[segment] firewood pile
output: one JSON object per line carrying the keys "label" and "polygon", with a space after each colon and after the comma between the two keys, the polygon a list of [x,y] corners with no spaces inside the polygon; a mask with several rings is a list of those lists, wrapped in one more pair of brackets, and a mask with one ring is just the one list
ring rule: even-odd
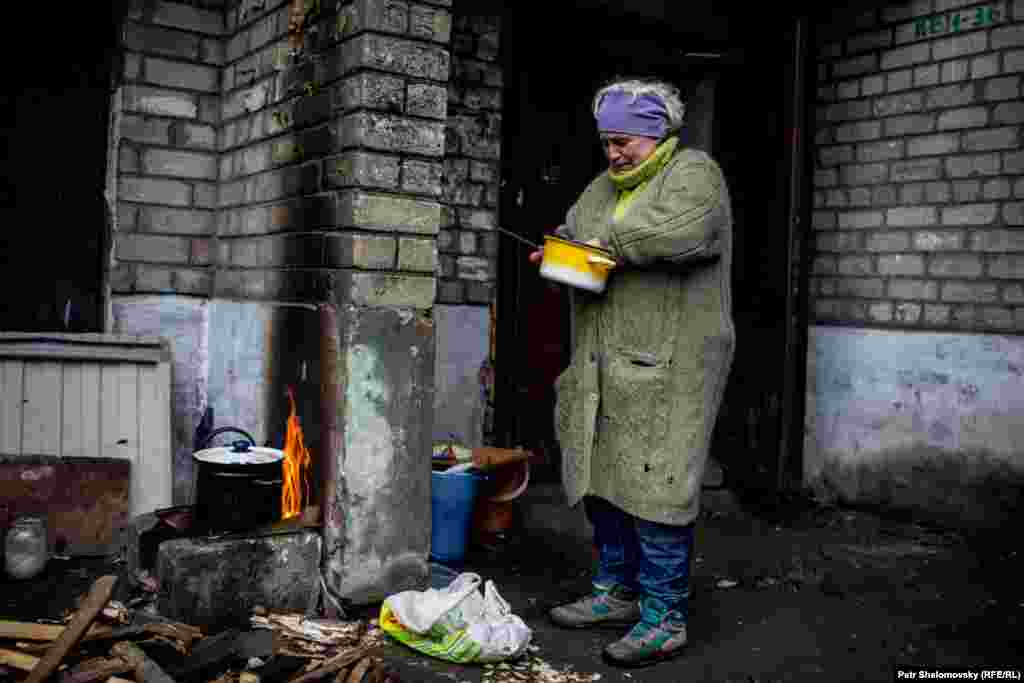
{"label": "firewood pile", "polygon": [[35,683],[255,683],[401,683],[377,654],[386,637],[375,625],[359,621],[350,622],[307,618],[301,614],[255,609],[249,629],[226,629],[215,634],[191,625],[176,622],[142,610],[134,610],[110,599],[117,577],[107,576],[99,578],[62,625],[0,620],[0,681]]}

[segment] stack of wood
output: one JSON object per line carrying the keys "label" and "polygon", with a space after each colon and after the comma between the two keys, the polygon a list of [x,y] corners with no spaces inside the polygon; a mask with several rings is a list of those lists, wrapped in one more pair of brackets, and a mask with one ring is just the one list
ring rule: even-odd
{"label": "stack of wood", "polygon": [[64,625],[0,620],[0,671],[27,683],[178,683],[399,683],[375,653],[384,640],[381,630],[365,623],[307,619],[300,614],[257,610],[250,630],[229,629],[213,634],[197,627],[130,609],[110,599],[118,577],[106,576],[97,580]]}

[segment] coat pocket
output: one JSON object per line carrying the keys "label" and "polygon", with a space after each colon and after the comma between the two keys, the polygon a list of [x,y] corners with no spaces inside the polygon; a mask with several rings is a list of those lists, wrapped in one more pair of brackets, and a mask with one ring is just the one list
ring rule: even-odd
{"label": "coat pocket", "polygon": [[640,448],[648,451],[663,446],[663,440],[668,436],[669,416],[669,404],[665,399],[670,380],[670,365],[663,359],[652,353],[620,350],[609,354],[602,380],[602,413],[607,429],[606,438],[613,449],[620,452]]}

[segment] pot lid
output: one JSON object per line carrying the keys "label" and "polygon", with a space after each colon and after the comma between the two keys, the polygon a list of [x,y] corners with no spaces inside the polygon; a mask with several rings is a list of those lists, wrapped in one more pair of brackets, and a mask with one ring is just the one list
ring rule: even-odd
{"label": "pot lid", "polygon": [[228,446],[209,448],[194,453],[193,457],[200,462],[222,465],[251,465],[270,464],[284,459],[283,451],[271,448],[251,446],[245,442]]}

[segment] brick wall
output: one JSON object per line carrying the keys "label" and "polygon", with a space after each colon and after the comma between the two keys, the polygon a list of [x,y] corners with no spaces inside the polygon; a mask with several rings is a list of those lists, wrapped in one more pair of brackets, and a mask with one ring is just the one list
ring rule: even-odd
{"label": "brick wall", "polygon": [[472,15],[472,4],[456,4],[452,42],[452,76],[448,86],[448,112],[444,185],[444,198],[447,203],[443,228],[439,236],[441,274],[437,299],[444,303],[488,304],[494,299],[497,271],[498,234],[493,229],[498,223],[498,198],[500,186],[500,148],[502,93],[502,70],[497,61],[499,45],[500,17]]}
{"label": "brick wall", "polygon": [[1024,2],[971,3],[960,0],[919,0],[837,19],[834,27],[824,27],[819,51],[814,228],[816,248],[811,286],[813,312],[817,322],[974,331],[1024,332],[1024,156],[1021,141],[1024,106],[1020,96],[1024,66]]}
{"label": "brick wall", "polygon": [[209,295],[212,286],[211,241],[216,231],[218,99],[225,27],[222,2],[184,4],[156,2],[136,4],[124,24],[122,38],[125,47],[123,81],[114,132],[116,154],[111,157],[117,169],[115,263],[110,276],[114,294],[176,292],[189,295]]}
{"label": "brick wall", "polygon": [[357,304],[431,306],[436,294],[437,236],[440,226],[451,25],[450,1],[358,0],[343,3],[303,2],[306,26],[301,50],[289,50],[288,36],[292,2],[280,0],[240,0],[218,10],[160,1],[132,14],[126,26],[126,71],[131,81],[123,95],[116,263],[114,293],[170,293],[281,301],[351,301]]}

